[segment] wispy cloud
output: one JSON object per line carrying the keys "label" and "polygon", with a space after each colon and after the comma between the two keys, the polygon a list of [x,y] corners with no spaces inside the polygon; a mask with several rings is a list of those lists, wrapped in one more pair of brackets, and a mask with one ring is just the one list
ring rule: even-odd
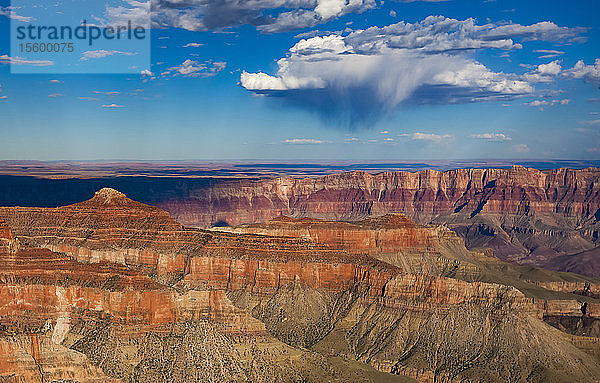
{"label": "wispy cloud", "polygon": [[541,49],[539,50],[533,50],[534,53],[539,53],[543,54],[538,57],[538,58],[542,59],[547,58],[554,58],[564,54],[565,53],[564,51],[552,50]]}
{"label": "wispy cloud", "polygon": [[117,108],[122,108],[126,107],[124,105],[120,105],[116,104],[113,103],[113,104],[102,105],[103,108],[112,108],[110,109]]}
{"label": "wispy cloud", "polygon": [[52,93],[47,96],[50,98],[54,98],[63,97],[64,95],[65,94],[57,93]]}
{"label": "wispy cloud", "polygon": [[203,43],[199,43],[191,42],[192,43],[188,43],[183,46],[185,48],[192,47],[196,48],[204,46],[204,44]]}
{"label": "wispy cloud", "polygon": [[35,19],[32,17],[22,16],[17,14],[14,7],[4,7],[0,6],[0,16],[5,16],[11,19],[19,21],[28,23]]}
{"label": "wispy cloud", "polygon": [[525,144],[517,144],[512,147],[515,152],[520,153],[526,153],[530,151],[530,148]]}
{"label": "wispy cloud", "polygon": [[483,133],[481,134],[474,134],[470,136],[472,138],[485,140],[494,141],[511,141],[512,139],[513,138],[509,137],[502,133]]}
{"label": "wispy cloud", "polygon": [[0,63],[4,64],[17,65],[21,65],[44,66],[49,66],[54,65],[54,62],[50,60],[29,60],[25,58],[19,57],[11,57],[7,55],[0,55]]}
{"label": "wispy cloud", "polygon": [[441,135],[430,133],[414,132],[411,137],[414,140],[421,140],[430,141],[438,143],[443,141],[445,140],[452,139],[454,136],[451,134],[445,134]]}
{"label": "wispy cloud", "polygon": [[93,91],[93,93],[98,94],[102,94],[110,96],[115,96],[120,94],[122,92],[118,91]]}
{"label": "wispy cloud", "polygon": [[561,100],[555,99],[553,100],[536,100],[526,103],[526,105],[540,108],[540,110],[544,110],[544,107],[551,107],[557,105],[566,105],[570,103],[570,99],[563,99]]}
{"label": "wispy cloud", "polygon": [[282,141],[283,143],[288,144],[301,144],[299,145],[306,144],[321,144],[325,143],[321,140],[308,138],[296,138],[292,139],[287,139]]}
{"label": "wispy cloud", "polygon": [[96,50],[92,51],[87,51],[83,52],[83,56],[79,60],[97,59],[115,55],[119,55],[132,56],[137,55],[137,53],[120,51],[114,50]]}

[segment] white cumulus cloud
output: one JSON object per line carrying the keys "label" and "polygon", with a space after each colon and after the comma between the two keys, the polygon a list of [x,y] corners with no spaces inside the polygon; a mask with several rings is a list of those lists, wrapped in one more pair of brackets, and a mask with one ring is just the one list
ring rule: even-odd
{"label": "white cumulus cloud", "polygon": [[474,50],[491,49],[513,50],[523,48],[515,39],[561,41],[576,41],[581,33],[581,29],[560,27],[552,23],[540,23],[527,26],[516,24],[497,25],[492,23],[478,25],[474,19],[458,20],[432,15],[419,23],[400,22],[383,27],[373,27],[363,30],[350,31],[347,35],[336,33],[299,40],[277,64],[278,68],[275,74],[241,71],[240,82],[243,87],[260,95],[282,97],[290,102],[317,109],[324,115],[331,115],[346,110],[351,119],[382,114],[395,109],[402,103],[418,103],[445,104],[509,99],[532,94],[536,83],[552,82],[563,70],[558,61],[541,64],[528,73],[520,74],[493,71],[466,53]]}
{"label": "white cumulus cloud", "polygon": [[209,61],[202,63],[196,60],[186,59],[181,65],[169,68],[161,74],[164,76],[171,75],[177,75],[189,77],[210,77],[214,76],[221,71],[226,67],[226,62],[213,62]]}
{"label": "white cumulus cloud", "polygon": [[542,108],[547,106],[549,107],[557,105],[567,105],[570,103],[570,99],[556,99],[552,100],[534,100],[526,104],[530,106]]}
{"label": "white cumulus cloud", "polygon": [[594,85],[600,86],[600,58],[596,58],[594,65],[586,65],[583,60],[579,60],[574,66],[573,68],[563,71],[563,75],[567,77],[574,78],[582,79],[586,82],[590,83]]}

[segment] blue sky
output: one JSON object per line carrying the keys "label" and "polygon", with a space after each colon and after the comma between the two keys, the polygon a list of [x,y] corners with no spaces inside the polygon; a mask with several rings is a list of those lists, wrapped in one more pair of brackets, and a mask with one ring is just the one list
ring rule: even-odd
{"label": "blue sky", "polygon": [[[94,47],[105,54],[91,55],[85,62],[106,69],[119,62],[136,63],[133,74],[60,74],[58,56],[51,65],[38,66],[31,56],[11,54],[10,23],[34,24],[37,18],[24,9],[0,0],[0,158],[54,160],[137,159],[361,160],[506,159],[600,159],[600,60],[599,3],[590,1],[460,1],[430,2],[303,0],[293,2],[285,0],[235,1],[191,0],[186,8],[178,8],[166,0],[156,1],[152,13],[151,63],[144,69],[137,60],[141,55],[124,54],[126,48]],[[105,22],[134,17],[144,2],[114,0],[92,13]],[[46,74],[10,74],[13,68],[50,72]]]}

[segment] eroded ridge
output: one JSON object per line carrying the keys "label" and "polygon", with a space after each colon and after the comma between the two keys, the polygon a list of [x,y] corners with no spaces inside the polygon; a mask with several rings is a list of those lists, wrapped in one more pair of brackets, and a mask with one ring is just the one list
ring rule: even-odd
{"label": "eroded ridge", "polygon": [[[527,379],[534,381],[594,381],[600,373],[595,329],[600,312],[592,281],[579,276],[514,266],[490,257],[488,252],[467,250],[459,237],[445,227],[419,226],[406,216],[392,215],[355,222],[333,222],[311,219],[280,218],[262,225],[250,225],[211,231],[185,228],[160,209],[132,201],[118,191],[103,189],[88,201],[55,209],[27,208],[0,208],[7,225],[0,225],[0,314],[1,332],[0,376],[11,381],[51,381],[55,380],[96,381],[236,381],[405,381],[408,375],[422,382],[445,380],[500,381]],[[580,292],[579,283],[589,284]]]}

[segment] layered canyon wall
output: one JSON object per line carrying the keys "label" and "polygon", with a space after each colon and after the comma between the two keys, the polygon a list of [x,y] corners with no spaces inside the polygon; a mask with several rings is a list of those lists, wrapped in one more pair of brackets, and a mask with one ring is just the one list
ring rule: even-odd
{"label": "layered canyon wall", "polygon": [[[393,213],[403,213],[420,224],[445,225],[462,237],[469,249],[490,248],[498,258],[520,264],[541,266],[560,271],[571,271],[592,276],[600,276],[600,263],[596,259],[600,223],[600,170],[595,168],[577,170],[563,169],[542,171],[516,166],[509,169],[460,169],[443,172],[432,170],[413,172],[385,172],[377,174],[362,172],[343,173],[315,178],[273,178],[269,179],[134,177],[52,180],[21,177],[7,177],[0,199],[13,206],[61,206],[66,201],[83,200],[101,185],[117,187],[136,200],[159,207],[185,226],[204,228],[266,222],[280,216],[319,218],[329,220],[356,220]],[[31,196],[32,190],[40,191]]]}
{"label": "layered canyon wall", "polygon": [[[600,372],[600,365],[592,350],[581,351],[569,337],[573,322],[597,323],[600,303],[593,295],[580,294],[567,283],[597,283],[584,277],[518,269],[478,251],[468,251],[459,237],[446,228],[417,225],[405,216],[390,215],[349,223],[287,218],[263,224],[213,230],[187,229],[158,208],[139,203],[112,189],[100,189],[91,200],[58,208],[0,208],[0,231],[6,243],[0,250],[1,332],[0,377],[31,376],[32,381],[63,380],[70,376],[79,381],[234,381],[324,381],[382,381],[381,372],[412,376],[422,382],[446,380],[503,381],[515,376],[558,381],[592,381]],[[523,275],[507,282],[505,274]],[[543,320],[557,318],[550,327]],[[20,375],[10,375],[16,368]]]}

